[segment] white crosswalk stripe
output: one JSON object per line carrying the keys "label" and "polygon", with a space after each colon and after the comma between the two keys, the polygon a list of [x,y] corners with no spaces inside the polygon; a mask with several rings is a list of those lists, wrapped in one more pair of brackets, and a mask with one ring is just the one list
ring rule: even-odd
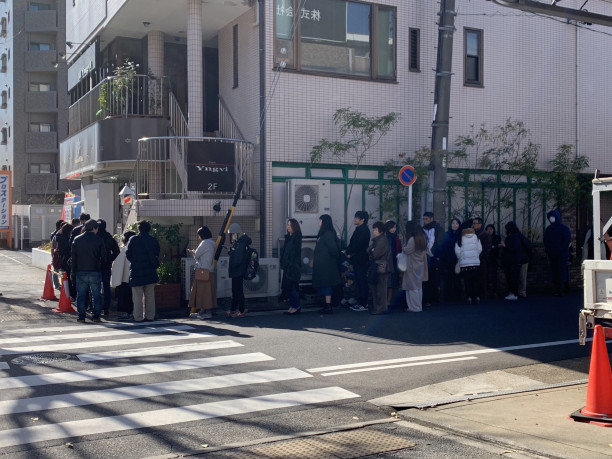
{"label": "white crosswalk stripe", "polygon": [[[59,351],[70,353],[82,349],[88,351],[51,367],[28,367],[25,376],[18,363],[0,362],[5,377],[0,378],[0,389],[3,395],[0,408],[0,448],[93,435],[157,427],[305,405],[336,402],[360,397],[340,387],[318,387],[313,375],[297,368],[274,368],[274,358],[260,352],[246,352],[243,344],[232,340],[222,339],[211,333],[186,331],[196,327],[161,321],[156,328],[152,322],[141,328],[92,327],[86,331],[81,327],[47,327],[0,334],[0,355],[10,355]],[[28,422],[24,424],[19,416],[26,416]],[[48,386],[42,390],[32,390],[38,386]]]}

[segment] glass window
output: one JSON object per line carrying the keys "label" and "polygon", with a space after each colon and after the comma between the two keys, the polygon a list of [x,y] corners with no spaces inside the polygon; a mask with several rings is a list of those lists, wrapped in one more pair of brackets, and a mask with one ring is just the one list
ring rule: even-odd
{"label": "glass window", "polygon": [[30,2],[29,6],[29,10],[31,11],[35,11],[50,10],[51,6],[47,4],[35,2]]}
{"label": "glass window", "polygon": [[40,168],[39,164],[30,164],[29,167],[29,173],[33,174],[37,174],[40,173]]}
{"label": "glass window", "polygon": [[410,54],[409,61],[409,70],[415,72],[420,72],[420,29],[411,28],[409,34],[409,50]]}
{"label": "glass window", "polygon": [[45,163],[41,164],[40,165],[40,173],[51,173],[51,164]]}
{"label": "glass window", "polygon": [[46,92],[51,91],[51,85],[47,83],[30,83],[30,91],[35,92]]}
{"label": "glass window", "polygon": [[482,54],[483,47],[482,38],[482,30],[469,29],[465,29],[464,42],[465,51],[464,60],[464,84],[474,86],[483,86],[483,77]]}
{"label": "glass window", "polygon": [[30,132],[54,132],[53,125],[48,123],[30,123]]}
{"label": "glass window", "polygon": [[47,51],[51,50],[51,45],[48,43],[41,43],[31,42],[29,46],[29,50],[34,51]]}
{"label": "glass window", "polygon": [[396,73],[396,16],[395,9],[367,3],[344,0],[275,0],[275,64],[298,70],[302,70],[379,79],[395,79]]}
{"label": "glass window", "polygon": [[8,133],[8,129],[6,128],[2,128],[0,132],[0,143],[3,144],[7,144]]}
{"label": "glass window", "polygon": [[6,90],[3,90],[1,94],[1,106],[2,108],[6,108],[8,99],[7,92]]}

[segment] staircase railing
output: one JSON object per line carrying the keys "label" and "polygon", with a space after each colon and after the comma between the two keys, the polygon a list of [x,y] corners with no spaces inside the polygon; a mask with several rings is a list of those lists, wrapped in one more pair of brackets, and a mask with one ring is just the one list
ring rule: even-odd
{"label": "staircase railing", "polygon": [[219,131],[221,136],[228,138],[241,140],[245,140],[245,137],[242,133],[227,106],[223,98],[219,95]]}

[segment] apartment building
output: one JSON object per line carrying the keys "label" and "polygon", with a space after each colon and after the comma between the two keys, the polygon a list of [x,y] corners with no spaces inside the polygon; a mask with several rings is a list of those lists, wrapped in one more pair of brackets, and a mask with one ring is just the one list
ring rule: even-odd
{"label": "apartment building", "polygon": [[[350,237],[353,212],[363,208],[379,216],[382,196],[374,191],[384,178],[384,163],[430,145],[439,3],[413,0],[305,0],[223,1],[179,0],[171,3],[159,0],[79,0],[66,3],[67,39],[74,47],[69,58],[69,137],[60,144],[61,178],[80,178],[87,211],[119,224],[141,217],[163,222],[181,222],[191,228],[204,224],[216,231],[223,217],[214,204],[228,209],[237,180],[245,178],[245,186],[234,217],[259,245],[264,256],[275,255],[288,216],[299,216],[311,234],[321,213],[330,213],[343,236]],[[610,65],[607,53],[612,37],[604,27],[565,21],[510,10],[484,0],[456,1],[449,149],[456,138],[483,124],[491,128],[510,119],[523,121],[540,150],[538,168],[546,170],[561,144],[567,144],[604,173],[612,173],[612,157],[604,153],[612,135],[604,126],[611,109],[603,88]],[[374,117],[397,111],[402,119],[368,154],[358,171],[350,161],[327,157],[319,164],[311,164],[310,151],[321,139],[339,136],[332,117],[338,108],[350,108]],[[137,192],[129,207],[120,207],[118,193],[127,182]],[[612,4],[598,0],[589,11],[611,14]],[[301,208],[296,196],[306,192],[310,203],[318,203]],[[405,219],[406,209],[398,203],[396,212]],[[580,2],[568,0],[565,6],[578,8]]]}
{"label": "apartment building", "polygon": [[67,114],[70,100],[65,89],[67,66],[65,59],[65,2],[58,0],[8,0],[0,2],[0,52],[1,56],[0,79],[0,161],[2,169],[11,170],[13,177],[13,204],[40,204],[61,203],[62,198],[71,183],[59,180],[59,142],[67,136]]}

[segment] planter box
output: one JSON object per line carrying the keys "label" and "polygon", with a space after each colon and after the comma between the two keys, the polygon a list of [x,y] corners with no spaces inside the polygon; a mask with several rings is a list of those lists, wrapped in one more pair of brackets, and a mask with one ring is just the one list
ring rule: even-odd
{"label": "planter box", "polygon": [[50,251],[47,251],[36,248],[31,248],[32,256],[32,265],[46,270],[48,265],[51,263],[51,255]]}
{"label": "planter box", "polygon": [[161,312],[181,308],[181,283],[173,283],[171,284],[156,284],[155,289],[155,298],[156,312]]}

